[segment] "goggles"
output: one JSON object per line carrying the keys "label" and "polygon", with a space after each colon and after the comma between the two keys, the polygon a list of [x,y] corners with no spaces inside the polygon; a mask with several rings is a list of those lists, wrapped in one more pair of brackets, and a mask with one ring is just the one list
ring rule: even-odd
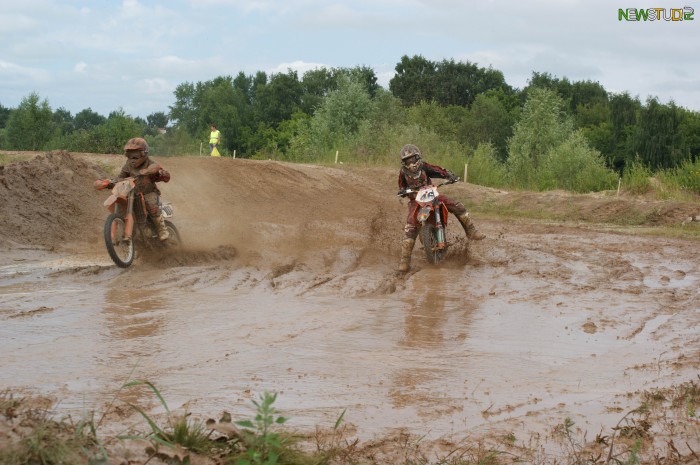
{"label": "goggles", "polygon": [[412,155],[414,156],[411,156],[402,160],[402,162],[404,166],[408,166],[416,163],[419,161],[419,157],[416,155]]}

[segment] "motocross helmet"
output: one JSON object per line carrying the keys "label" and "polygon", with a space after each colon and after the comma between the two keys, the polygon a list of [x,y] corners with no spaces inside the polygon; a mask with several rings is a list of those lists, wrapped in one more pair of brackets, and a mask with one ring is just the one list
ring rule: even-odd
{"label": "motocross helmet", "polygon": [[149,148],[147,143],[144,138],[137,137],[129,140],[124,147],[126,157],[128,158],[130,166],[135,169],[139,168],[144,164],[148,157]]}
{"label": "motocross helmet", "polygon": [[412,144],[407,144],[400,150],[400,156],[403,169],[407,174],[416,179],[420,174],[422,166],[422,159],[420,149],[416,146]]}

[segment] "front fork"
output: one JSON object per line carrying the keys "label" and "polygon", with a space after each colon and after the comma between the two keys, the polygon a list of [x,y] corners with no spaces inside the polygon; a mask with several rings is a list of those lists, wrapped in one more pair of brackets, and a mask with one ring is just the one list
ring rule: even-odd
{"label": "front fork", "polygon": [[442,221],[442,216],[439,205],[435,210],[436,239],[437,241],[436,248],[441,249],[445,248],[446,244],[445,235],[445,227]]}
{"label": "front fork", "polygon": [[[441,204],[437,203],[433,205],[433,209],[432,214],[434,217],[435,226],[436,244],[435,249],[439,250],[446,248],[445,229],[445,225],[443,221],[443,216],[444,212]],[[427,221],[428,219],[424,220]]]}
{"label": "front fork", "polygon": [[[124,235],[123,240],[131,240],[132,238],[134,226],[133,201],[133,195],[129,195],[126,203],[117,203],[113,204],[113,208],[112,212],[119,214],[121,209],[126,208],[126,214],[123,216],[125,220]],[[112,223],[111,228],[111,236],[114,241],[114,239],[116,234],[117,224]]]}

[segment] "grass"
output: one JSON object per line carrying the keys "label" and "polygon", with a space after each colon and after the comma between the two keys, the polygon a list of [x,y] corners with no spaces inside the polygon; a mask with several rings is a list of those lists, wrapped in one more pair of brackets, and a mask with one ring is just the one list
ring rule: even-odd
{"label": "grass", "polygon": [[0,166],[18,162],[26,161],[34,157],[34,155],[25,153],[10,153],[6,152],[4,153],[0,152]]}
{"label": "grass", "polygon": [[106,465],[114,463],[143,464],[147,463],[233,465],[353,465],[365,464],[410,465],[503,465],[517,463],[540,465],[568,464],[573,465],[632,465],[636,464],[683,465],[700,462],[696,445],[700,442],[700,424],[697,413],[700,402],[700,377],[675,386],[628,394],[639,399],[639,406],[623,415],[615,426],[606,431],[601,431],[592,439],[568,417],[552,427],[551,438],[561,444],[559,453],[544,452],[542,436],[519,442],[515,433],[497,435],[491,438],[466,438],[461,441],[439,440],[439,449],[425,442],[425,436],[415,436],[402,432],[391,437],[360,444],[344,423],[344,410],[330,429],[317,428],[313,434],[303,436],[285,428],[287,420],[274,406],[278,394],[264,392],[253,402],[253,418],[234,421],[226,411],[218,421],[192,419],[189,414],[173,415],[159,390],[149,381],[133,381],[125,384],[122,389],[145,387],[156,397],[166,412],[164,420],[156,419],[135,403],[126,403],[146,421],[148,433],[134,433],[117,437],[121,443],[132,443],[140,453],[132,451],[128,459],[118,456],[113,447],[116,438],[98,438],[96,423],[90,419],[79,422],[53,419],[49,409],[32,409],[27,399],[14,397],[9,391],[0,396],[0,462],[4,465]]}

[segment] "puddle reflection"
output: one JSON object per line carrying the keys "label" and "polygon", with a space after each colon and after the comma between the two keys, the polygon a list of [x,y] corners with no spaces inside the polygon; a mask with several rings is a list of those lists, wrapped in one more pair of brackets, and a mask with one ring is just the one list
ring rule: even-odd
{"label": "puddle reflection", "polygon": [[103,308],[103,314],[105,318],[105,334],[108,344],[117,348],[110,354],[110,358],[122,359],[127,357],[142,356],[160,352],[159,338],[166,322],[163,310],[167,308],[169,303],[161,290],[146,290],[142,289],[134,290],[115,288],[108,290],[105,294],[105,304]]}
{"label": "puddle reflection", "polygon": [[444,342],[443,328],[446,322],[445,303],[445,296],[442,288],[443,284],[438,279],[430,280],[431,276],[426,276],[414,281],[412,292],[404,300],[406,309],[404,337],[400,340],[400,344],[407,347],[415,348],[440,347]]}

